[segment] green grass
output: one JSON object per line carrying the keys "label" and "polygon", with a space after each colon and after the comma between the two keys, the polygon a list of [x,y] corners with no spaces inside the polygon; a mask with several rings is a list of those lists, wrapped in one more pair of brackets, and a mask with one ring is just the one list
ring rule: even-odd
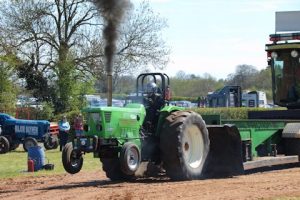
{"label": "green grass", "polygon": [[[0,154],[0,179],[6,178],[10,178],[26,176],[37,176],[55,174],[59,174],[66,173],[63,167],[61,159],[61,153],[58,148],[54,150],[45,150],[46,164],[48,163],[54,164],[54,170],[46,171],[48,170],[42,170],[32,173],[27,173],[27,152],[25,152],[21,145],[16,151],[12,151],[5,154]],[[84,156],[84,161],[82,171],[100,170],[101,166],[99,158],[93,158],[93,153],[89,153]]]}

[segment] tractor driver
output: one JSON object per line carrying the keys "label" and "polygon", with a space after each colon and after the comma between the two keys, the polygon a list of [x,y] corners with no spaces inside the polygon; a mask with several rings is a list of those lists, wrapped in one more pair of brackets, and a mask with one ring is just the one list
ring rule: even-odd
{"label": "tractor driver", "polygon": [[147,84],[146,89],[147,96],[145,97],[147,98],[146,101],[147,102],[146,107],[156,108],[156,110],[160,110],[160,109],[164,104],[164,103],[160,89],[160,88],[156,87],[158,86],[153,82]]}
{"label": "tractor driver", "polygon": [[158,120],[159,114],[159,110],[163,107],[164,103],[164,101],[160,90],[154,82],[153,82],[146,84],[146,96],[144,100],[144,104],[146,109],[146,112],[145,125],[150,133],[153,133],[155,130]]}

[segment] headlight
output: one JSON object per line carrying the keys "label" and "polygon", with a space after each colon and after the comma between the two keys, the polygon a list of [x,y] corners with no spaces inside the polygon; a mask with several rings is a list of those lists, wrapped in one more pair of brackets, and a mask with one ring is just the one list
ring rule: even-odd
{"label": "headlight", "polygon": [[298,57],[298,51],[294,50],[292,51],[291,52],[291,56],[294,58]]}
{"label": "headlight", "polygon": [[278,55],[276,52],[272,52],[271,55],[272,58],[275,59],[279,56]]}
{"label": "headlight", "polygon": [[80,141],[82,146],[85,146],[86,144],[86,140],[82,140]]}

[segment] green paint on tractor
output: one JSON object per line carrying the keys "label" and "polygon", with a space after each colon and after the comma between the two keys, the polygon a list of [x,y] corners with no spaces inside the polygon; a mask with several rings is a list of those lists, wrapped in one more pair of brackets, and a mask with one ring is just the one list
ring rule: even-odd
{"label": "green paint on tractor", "polygon": [[281,133],[287,122],[286,121],[278,120],[267,120],[269,121],[263,120],[222,120],[222,124],[235,124],[237,127],[240,133],[243,142],[244,141],[251,141],[251,148],[252,156],[256,157],[259,156],[265,156],[273,154],[272,149],[272,145],[277,144],[281,141],[280,136],[281,138]]}
{"label": "green paint on tractor", "polygon": [[[158,73],[146,73],[138,76],[136,88],[137,96],[129,100],[132,102],[121,108],[115,107],[91,107],[83,109],[86,119],[86,123],[84,127],[84,136],[80,137],[76,137],[63,149],[62,158],[63,165],[66,171],[72,174],[80,172],[83,162],[83,155],[86,153],[93,153],[95,158],[100,158],[103,169],[111,180],[126,180],[134,178],[136,172],[142,162],[152,165],[161,170],[165,169],[166,175],[176,180],[197,179],[205,176],[205,168],[209,165],[206,158],[208,157],[210,141],[208,131],[204,122],[200,115],[192,111],[180,107],[168,105],[170,95],[166,93],[169,89],[169,78],[166,74]],[[235,156],[229,155],[229,150],[225,155],[230,159],[234,159],[239,165],[232,170],[232,164],[224,169],[226,174],[240,174],[242,170],[241,154],[239,153]],[[238,148],[240,139],[236,129],[229,127],[225,127],[224,132],[230,140],[234,137]],[[211,163],[217,160],[210,156]],[[214,167],[209,167],[209,174]],[[223,127],[219,127],[215,130],[219,131]],[[215,169],[220,172],[224,172],[224,170]],[[144,91],[141,96],[139,91]]]}
{"label": "green paint on tractor", "polygon": [[87,108],[82,111],[87,114],[87,123],[89,129],[84,132],[86,136],[96,136],[104,138],[116,138],[121,141],[122,140],[126,140],[130,139],[134,135],[139,135],[139,130],[144,120],[146,114],[145,107],[140,104],[130,104],[123,108],[115,107],[109,107]]}

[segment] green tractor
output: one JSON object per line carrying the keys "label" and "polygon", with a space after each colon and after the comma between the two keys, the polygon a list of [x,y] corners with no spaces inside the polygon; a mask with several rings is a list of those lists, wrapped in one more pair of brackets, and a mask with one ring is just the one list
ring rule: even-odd
{"label": "green tractor", "polygon": [[161,168],[163,172],[172,179],[177,180],[182,180],[197,179],[218,174],[227,175],[239,174],[243,172],[241,149],[241,139],[236,127],[227,125],[206,126],[205,122],[199,114],[179,107],[168,105],[168,99],[166,94],[166,90],[170,83],[168,75],[161,73],[145,73],[138,76],[136,84],[136,96],[133,102],[128,104],[124,107],[90,107],[83,110],[87,117],[84,129],[84,137],[79,137],[75,138],[64,147],[62,154],[62,160],[65,170],[69,173],[73,174],[77,173],[81,170],[83,163],[83,154],[92,152],[95,158],[100,158],[103,169],[110,180],[128,180],[134,178],[142,163],[148,163]]}

